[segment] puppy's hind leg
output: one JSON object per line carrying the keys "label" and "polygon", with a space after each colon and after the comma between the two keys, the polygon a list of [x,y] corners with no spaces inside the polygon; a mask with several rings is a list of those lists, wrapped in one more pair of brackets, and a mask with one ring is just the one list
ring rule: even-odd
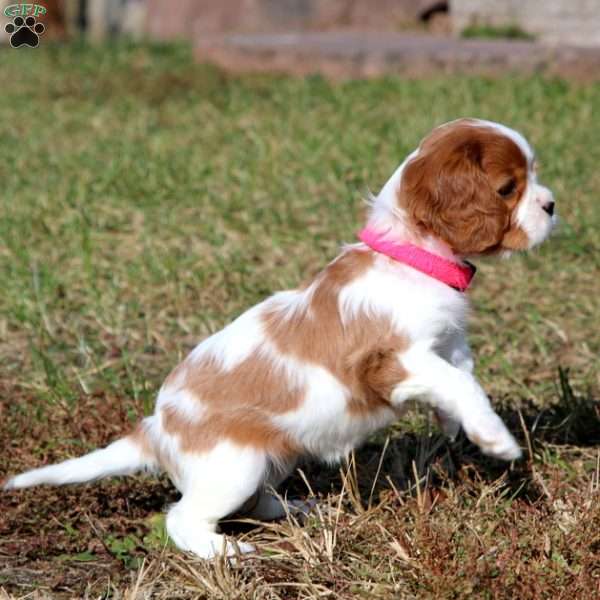
{"label": "puppy's hind leg", "polygon": [[316,501],[310,500],[286,500],[271,493],[270,491],[264,489],[261,491],[255,506],[244,516],[263,521],[267,521],[280,519],[286,517],[288,513],[293,516],[302,518],[307,517],[316,504]]}
{"label": "puppy's hind leg", "polygon": [[[185,474],[183,489],[183,496],[180,501],[170,508],[166,521],[167,532],[173,541],[180,549],[189,551],[208,560],[219,554],[236,555],[236,546],[217,532],[218,521],[232,513],[254,494],[263,481],[268,462],[264,452],[250,447],[243,448],[229,442],[223,441],[206,453],[185,455],[180,463]],[[240,553],[252,552],[254,548],[248,543],[237,543]]]}
{"label": "puppy's hind leg", "polygon": [[265,483],[258,492],[257,498],[250,509],[244,515],[255,520],[267,521],[279,519],[286,517],[288,513],[297,517],[306,517],[315,505],[315,502],[311,500],[304,501],[300,500],[286,500],[273,492],[289,475],[293,470],[296,464],[296,460],[285,464],[281,464],[271,469],[265,481]]}

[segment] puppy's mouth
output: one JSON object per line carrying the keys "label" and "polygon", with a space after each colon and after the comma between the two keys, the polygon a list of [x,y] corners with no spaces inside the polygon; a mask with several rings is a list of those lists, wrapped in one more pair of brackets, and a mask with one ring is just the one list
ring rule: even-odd
{"label": "puppy's mouth", "polygon": [[550,237],[555,234],[559,220],[554,208],[554,206],[549,213],[544,207],[543,209],[545,214],[543,219],[535,236],[530,241],[529,248],[533,248],[538,246],[544,242]]}

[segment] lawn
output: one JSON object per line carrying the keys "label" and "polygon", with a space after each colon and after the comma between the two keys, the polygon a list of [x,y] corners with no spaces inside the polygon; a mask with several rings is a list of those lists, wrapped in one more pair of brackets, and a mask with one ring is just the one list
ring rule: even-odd
{"label": "lawn", "polygon": [[165,542],[161,512],[177,495],[166,479],[136,477],[67,488],[0,493],[0,597],[15,598],[520,598],[596,598],[600,592],[600,199],[600,86],[541,79],[439,77],[421,81],[389,79],[331,84],[320,78],[230,77],[194,62],[187,46],[42,46],[38,50],[0,48],[0,280],[0,476],[83,453],[126,433],[140,415],[150,412],[163,377],[197,342],[273,291],[295,286],[333,258],[342,242],[352,241],[361,221],[367,190],[377,191],[401,160],[434,125],[463,115],[499,120],[522,131],[537,147],[542,181],[555,191],[561,224],[555,236],[536,252],[503,260],[482,260],[471,297],[474,307],[471,335],[480,379],[526,450],[527,458],[511,467],[482,457],[464,438],[448,444],[425,413],[416,412],[357,451],[350,464],[331,469],[309,462],[282,488],[290,497],[316,495],[319,507],[304,525],[291,520],[263,526],[230,522],[225,529],[258,545],[261,554],[232,565],[222,561],[207,564],[177,551]]}

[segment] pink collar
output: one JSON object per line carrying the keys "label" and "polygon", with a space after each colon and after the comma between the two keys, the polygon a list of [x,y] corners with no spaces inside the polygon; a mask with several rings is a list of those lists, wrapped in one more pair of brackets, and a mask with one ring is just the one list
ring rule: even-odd
{"label": "pink collar", "polygon": [[358,238],[372,249],[402,263],[406,264],[427,275],[434,278],[459,291],[463,292],[468,288],[476,270],[475,266],[465,261],[461,264],[451,261],[411,244],[401,244],[384,238],[384,234],[368,227],[358,232]]}

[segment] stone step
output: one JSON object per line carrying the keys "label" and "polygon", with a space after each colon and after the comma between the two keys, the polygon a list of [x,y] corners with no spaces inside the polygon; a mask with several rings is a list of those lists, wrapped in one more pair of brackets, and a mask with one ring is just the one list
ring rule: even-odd
{"label": "stone step", "polygon": [[355,31],[326,31],[328,32],[200,34],[196,42],[196,56],[199,61],[213,63],[231,72],[272,72],[299,75],[320,74],[333,78],[359,78],[395,74],[411,77],[418,77],[441,73],[455,73],[497,75],[509,72],[528,74],[536,73],[585,80],[600,80],[600,48],[587,48],[568,46],[548,46],[537,42],[510,40],[479,40],[411,33]]}

